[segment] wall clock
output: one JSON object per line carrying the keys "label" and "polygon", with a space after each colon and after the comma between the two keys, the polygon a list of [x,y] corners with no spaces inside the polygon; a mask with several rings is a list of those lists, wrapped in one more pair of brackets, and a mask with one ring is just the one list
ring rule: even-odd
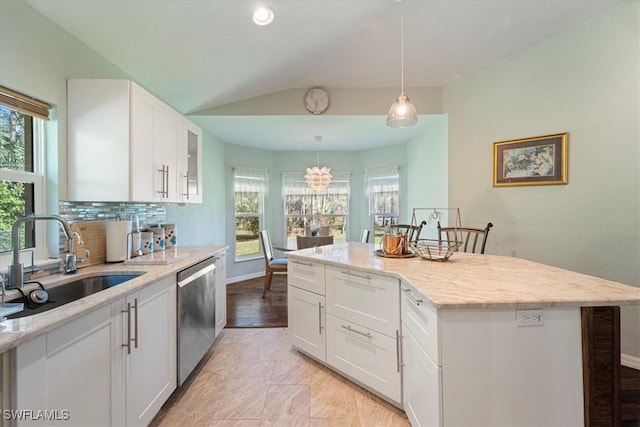
{"label": "wall clock", "polygon": [[317,87],[309,89],[305,96],[304,100],[306,109],[311,113],[317,115],[324,113],[327,109],[329,105],[329,95],[327,91]]}

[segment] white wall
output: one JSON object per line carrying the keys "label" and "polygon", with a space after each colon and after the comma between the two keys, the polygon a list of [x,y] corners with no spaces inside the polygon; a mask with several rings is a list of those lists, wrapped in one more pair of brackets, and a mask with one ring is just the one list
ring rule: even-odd
{"label": "white wall", "polygon": [[[456,174],[460,171],[456,168],[448,171],[448,115],[433,115],[419,119],[429,121],[429,125],[425,134],[408,142],[407,147],[407,184],[403,192],[406,196],[408,209],[406,211],[407,217],[403,220],[410,221],[413,208],[440,208],[449,207],[448,200],[448,176],[450,172]],[[425,218],[417,218],[418,222]]]}
{"label": "white wall", "polygon": [[[75,38],[48,20],[22,1],[0,1],[0,85],[40,99],[53,105],[52,118],[47,124],[47,211],[53,213],[58,211],[58,199],[65,200],[67,179],[66,162],[67,121],[66,106],[66,79],[71,78],[129,78],[129,76]],[[203,204],[180,207],[173,205],[167,205],[167,219],[177,223],[181,244],[216,245],[225,243],[224,205],[222,197],[224,193],[224,145],[212,135],[205,132],[203,144],[203,176],[205,192]],[[53,242],[52,247],[57,253],[59,227],[53,223],[49,240]]]}
{"label": "white wall", "polygon": [[224,153],[226,145],[205,130],[203,137],[203,203],[180,206],[171,203],[166,206],[167,222],[174,222],[177,226],[179,245],[202,245],[206,246],[226,244],[225,231],[225,207],[224,203],[225,185],[225,160]]}
{"label": "white wall", "polygon": [[[450,84],[443,89],[443,111],[449,115],[449,205],[461,207],[463,221],[494,222],[487,252],[522,257],[634,285],[640,285],[640,253],[639,98],[640,54],[639,31],[640,2],[625,2],[615,5],[603,13],[581,22],[495,64]],[[492,188],[492,142],[569,131],[569,185]],[[622,309],[622,351],[640,358],[640,309]]]}

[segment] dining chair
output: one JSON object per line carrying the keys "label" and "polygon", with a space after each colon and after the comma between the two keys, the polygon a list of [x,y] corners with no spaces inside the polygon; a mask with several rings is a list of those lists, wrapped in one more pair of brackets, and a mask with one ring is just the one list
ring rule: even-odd
{"label": "dining chair", "polygon": [[447,242],[455,241],[459,241],[458,251],[463,252],[484,254],[486,243],[490,229],[493,225],[490,221],[484,229],[477,228],[463,227],[458,228],[454,227],[441,227],[439,221],[437,225],[438,231],[438,237],[440,240],[444,236]]}
{"label": "dining chair", "polygon": [[367,229],[363,228],[361,232],[360,241],[362,243],[368,243],[370,234],[370,231]]}
{"label": "dining chair", "polygon": [[304,236],[296,235],[297,245],[297,249],[304,249],[312,247],[320,246],[329,245],[333,244],[333,236]]}
{"label": "dining chair", "polygon": [[265,272],[265,281],[262,298],[265,298],[266,292],[270,289],[272,278],[274,273],[287,273],[287,259],[283,258],[274,258],[269,231],[265,229],[260,231],[261,244],[266,265]]}

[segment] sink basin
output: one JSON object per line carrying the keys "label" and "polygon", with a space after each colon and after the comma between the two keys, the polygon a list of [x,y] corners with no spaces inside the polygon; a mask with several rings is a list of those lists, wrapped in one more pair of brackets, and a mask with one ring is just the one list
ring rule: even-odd
{"label": "sink basin", "polygon": [[84,278],[50,288],[46,288],[49,295],[49,301],[43,304],[39,304],[30,308],[26,303],[23,311],[7,316],[8,319],[14,319],[29,316],[56,308],[74,301],[120,284],[133,279],[143,274],[142,273],[112,274],[107,274]]}

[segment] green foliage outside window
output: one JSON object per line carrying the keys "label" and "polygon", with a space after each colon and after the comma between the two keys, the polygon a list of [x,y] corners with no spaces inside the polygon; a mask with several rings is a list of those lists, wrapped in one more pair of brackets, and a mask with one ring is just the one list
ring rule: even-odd
{"label": "green foliage outside window", "polygon": [[[25,126],[31,118],[20,113],[0,106],[0,169],[6,169],[14,171],[32,171],[32,167],[28,166],[27,155],[31,150],[25,150]],[[0,252],[6,252],[11,250],[11,228],[16,219],[25,214],[25,208],[30,191],[25,191],[30,188],[28,184],[12,181],[0,180]],[[21,232],[21,247],[24,247],[24,226]]]}

